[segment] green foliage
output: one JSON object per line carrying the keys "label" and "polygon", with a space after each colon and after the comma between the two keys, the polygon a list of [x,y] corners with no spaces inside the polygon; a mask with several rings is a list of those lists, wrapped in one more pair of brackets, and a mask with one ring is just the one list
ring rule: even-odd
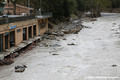
{"label": "green foliage", "polygon": [[[90,11],[94,14],[99,14],[100,16],[100,11],[105,9],[112,8],[118,8],[120,7],[119,3],[120,5],[120,0],[30,0],[30,6],[34,8],[35,10],[35,11],[40,9],[41,8],[43,13],[50,12],[54,13],[53,14],[53,18],[56,19],[61,20],[63,19],[70,18],[73,13],[77,12],[77,10],[80,11]],[[18,4],[25,5],[23,6],[28,6],[28,0],[18,0]]]}
{"label": "green foliage", "polygon": [[120,8],[120,0],[111,0],[112,8]]}
{"label": "green foliage", "polygon": [[0,6],[1,6],[5,5],[3,4],[4,0],[0,0]]}

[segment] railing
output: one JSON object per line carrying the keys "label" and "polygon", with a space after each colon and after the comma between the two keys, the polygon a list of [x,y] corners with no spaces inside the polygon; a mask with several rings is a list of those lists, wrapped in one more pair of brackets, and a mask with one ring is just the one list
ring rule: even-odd
{"label": "railing", "polygon": [[38,16],[48,17],[52,17],[52,13],[48,12],[46,13],[42,13],[39,11],[37,11],[36,14]]}
{"label": "railing", "polygon": [[33,19],[35,19],[35,15],[31,16],[27,16],[15,17],[7,18],[9,17],[0,18],[0,25],[10,23],[22,21]]}

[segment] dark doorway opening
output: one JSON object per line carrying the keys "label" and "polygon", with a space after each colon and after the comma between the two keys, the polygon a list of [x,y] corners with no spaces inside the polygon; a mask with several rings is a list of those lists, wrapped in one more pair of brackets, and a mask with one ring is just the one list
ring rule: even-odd
{"label": "dark doorway opening", "polygon": [[7,33],[9,32],[5,33],[5,49],[8,49],[9,37],[9,33]]}
{"label": "dark doorway opening", "polygon": [[32,38],[32,27],[31,25],[28,29],[28,32],[29,38]]}
{"label": "dark doorway opening", "polygon": [[27,40],[27,28],[23,28],[23,40]]}
{"label": "dark doorway opening", "polygon": [[33,35],[35,38],[36,34],[36,25],[34,25],[33,28]]}
{"label": "dark doorway opening", "polygon": [[10,48],[14,46],[15,46],[15,31],[11,31],[13,32],[10,32]]}
{"label": "dark doorway opening", "polygon": [[0,34],[0,52],[4,51],[3,50],[3,34]]}

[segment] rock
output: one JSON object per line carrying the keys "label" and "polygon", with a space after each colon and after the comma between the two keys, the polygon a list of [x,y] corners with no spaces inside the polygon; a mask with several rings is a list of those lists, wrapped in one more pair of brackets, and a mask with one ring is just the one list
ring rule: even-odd
{"label": "rock", "polygon": [[69,44],[67,45],[76,45],[73,43]]}
{"label": "rock", "polygon": [[65,37],[63,40],[67,40]]}
{"label": "rock", "polygon": [[51,54],[54,55],[60,55],[58,54]]}
{"label": "rock", "polygon": [[24,65],[18,65],[16,66],[15,67],[15,72],[24,72],[25,71],[25,67],[26,68],[28,67]]}
{"label": "rock", "polygon": [[61,45],[57,44],[53,44],[48,46],[52,47],[61,47]]}
{"label": "rock", "polygon": [[58,38],[57,41],[60,41]]}
{"label": "rock", "polygon": [[98,20],[93,18],[89,21],[96,21]]}
{"label": "rock", "polygon": [[116,67],[118,66],[114,64],[113,66],[112,64],[112,67]]}

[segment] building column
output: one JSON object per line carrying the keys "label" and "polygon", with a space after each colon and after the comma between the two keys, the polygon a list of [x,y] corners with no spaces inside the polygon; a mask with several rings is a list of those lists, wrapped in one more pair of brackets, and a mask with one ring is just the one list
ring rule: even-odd
{"label": "building column", "polygon": [[39,30],[38,26],[38,22],[36,25],[36,36],[38,36],[38,31],[39,33],[38,28]]}
{"label": "building column", "polygon": [[26,37],[27,41],[29,38],[28,34],[29,36],[28,30],[28,26],[27,28],[26,35],[27,39]]}
{"label": "building column", "polygon": [[10,33],[8,36],[8,50],[10,47]]}
{"label": "building column", "polygon": [[15,29],[15,46],[17,46],[17,29]]}
{"label": "building column", "polygon": [[48,19],[46,19],[46,25],[47,29],[46,27],[47,30],[45,31],[48,31]]}
{"label": "building column", "polygon": [[3,51],[5,51],[5,37],[3,33]]}
{"label": "building column", "polygon": [[23,42],[23,26],[21,29],[22,40]]}
{"label": "building column", "polygon": [[33,39],[33,24],[31,27],[31,36]]}

